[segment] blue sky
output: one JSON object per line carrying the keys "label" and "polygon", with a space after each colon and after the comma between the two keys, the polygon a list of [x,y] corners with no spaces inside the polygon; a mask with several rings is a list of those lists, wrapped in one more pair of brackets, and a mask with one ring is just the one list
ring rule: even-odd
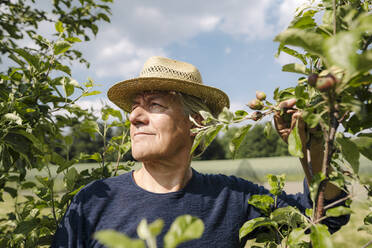
{"label": "blue sky", "polygon": [[219,88],[228,94],[233,110],[247,108],[243,105],[255,96],[255,90],[265,91],[270,99],[276,87],[284,88],[296,84],[297,75],[281,71],[282,65],[296,61],[288,56],[274,57],[278,44],[273,42],[273,38],[289,24],[297,7],[308,1],[304,0],[244,0],[214,1],[210,0],[198,1],[194,0],[182,1],[166,0],[160,1],[144,0],[140,1],[116,0],[112,7],[111,23],[101,23],[98,36],[87,43],[80,45],[80,49],[91,64],[90,70],[74,65],[73,70],[73,75],[79,82],[83,82],[89,77],[101,85],[95,89],[102,91],[101,95],[86,98],[80,101],[80,105],[97,107],[101,101],[108,102],[106,95],[107,91],[114,83],[137,76],[147,58],[154,55],[164,56],[188,62],[197,66],[202,75],[204,83]]}

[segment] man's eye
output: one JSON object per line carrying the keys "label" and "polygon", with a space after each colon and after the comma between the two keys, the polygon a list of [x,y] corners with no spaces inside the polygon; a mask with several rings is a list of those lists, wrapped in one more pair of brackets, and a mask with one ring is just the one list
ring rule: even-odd
{"label": "man's eye", "polygon": [[152,102],[150,106],[153,107],[164,107],[160,104],[155,102]]}

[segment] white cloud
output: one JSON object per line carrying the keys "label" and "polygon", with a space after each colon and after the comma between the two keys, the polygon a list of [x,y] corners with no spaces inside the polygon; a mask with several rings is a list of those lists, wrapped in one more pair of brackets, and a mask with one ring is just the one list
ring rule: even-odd
{"label": "white cloud", "polygon": [[[315,6],[321,1],[317,0],[283,0],[279,8],[279,19],[278,23],[281,30],[285,28],[289,25],[292,20],[297,8],[301,8],[303,6]],[[310,3],[313,2],[315,3]]]}
{"label": "white cloud", "polygon": [[224,51],[226,55],[227,54],[230,54],[231,52],[231,48],[230,47],[226,47]]}
{"label": "white cloud", "polygon": [[[91,46],[82,48],[94,67],[96,75],[102,78],[107,76],[128,78],[137,76],[145,60],[150,56],[154,55],[167,56],[166,47],[176,43],[184,43],[202,33],[217,30],[226,34],[240,37],[245,40],[266,38],[273,34],[274,27],[267,18],[267,13],[274,0],[263,0],[259,1],[235,0],[217,3],[211,0],[201,1],[192,0],[183,2],[175,2],[171,0],[158,2],[146,0],[142,1],[123,1],[116,1],[112,8],[113,14],[111,23],[102,25],[97,39],[91,42]],[[224,51],[229,54],[231,48]]]}
{"label": "white cloud", "polygon": [[204,16],[206,17],[202,17],[199,22],[200,22],[200,26],[202,30],[206,31],[210,31],[213,30],[220,21],[220,18],[216,16]]}
{"label": "white cloud", "polygon": [[276,62],[281,65],[283,66],[284,65],[292,63],[299,63],[300,61],[296,58],[286,53],[282,52],[282,54],[281,52],[278,58],[275,58],[275,62]]}
{"label": "white cloud", "polygon": [[[219,2],[209,0],[201,1],[193,0],[178,2],[172,0],[156,1],[147,0],[139,1],[122,0],[115,2],[112,8],[113,15],[110,23],[101,25],[98,37],[90,45],[82,48],[84,53],[95,69],[94,73],[101,78],[109,76],[111,77],[130,78],[137,76],[143,64],[147,58],[154,55],[167,56],[167,47],[178,43],[185,44],[196,36],[206,32],[217,31],[241,40],[251,40],[272,38],[278,31],[287,25],[292,17],[296,7],[308,0],[283,0],[279,3],[274,0],[263,0],[259,1],[247,0],[234,0]],[[232,51],[229,46],[224,52],[228,54]],[[287,58],[280,57],[279,63]]]}

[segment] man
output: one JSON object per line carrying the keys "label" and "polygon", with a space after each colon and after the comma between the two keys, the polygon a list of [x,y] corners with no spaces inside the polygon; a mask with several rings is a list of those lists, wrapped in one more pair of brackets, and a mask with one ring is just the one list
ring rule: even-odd
{"label": "man", "polygon": [[[136,227],[144,217],[149,223],[161,217],[165,223],[162,233],[158,237],[158,247],[162,247],[163,236],[177,216],[188,214],[201,218],[205,225],[205,230],[201,239],[184,243],[179,247],[239,247],[245,245],[239,242],[238,231],[244,222],[261,215],[259,211],[246,202],[253,194],[268,194],[267,190],[252,183],[238,178],[219,175],[202,175],[190,167],[191,157],[190,153],[195,134],[190,131],[193,127],[190,116],[201,122],[200,110],[209,111],[216,116],[225,107],[229,107],[229,99],[225,93],[215,88],[203,85],[199,71],[191,64],[160,57],[151,57],[146,63],[139,77],[116,84],[108,92],[109,99],[121,108],[130,113],[129,119],[131,123],[130,131],[133,157],[142,163],[142,167],[138,170],[112,178],[93,182],[81,190],[75,197],[59,227],[55,236],[53,247],[104,247],[91,237],[95,232],[105,229],[113,229],[124,233],[132,237],[136,237]],[[308,195],[307,186],[305,194],[281,195],[278,200],[278,207],[290,205],[296,206],[302,211],[313,206]],[[320,144],[313,144],[312,151],[318,155],[313,158],[313,174],[320,170],[319,152],[322,152]],[[345,223],[347,218],[326,219],[331,232],[336,230]],[[276,116],[277,129],[283,138],[287,137],[291,129],[286,127],[281,118]],[[339,189],[328,184],[325,198],[329,200],[341,194]],[[283,107],[293,107],[294,101],[282,102]],[[305,173],[309,180],[312,174],[306,170]],[[306,159],[300,161],[306,169]],[[300,116],[294,114],[295,119]]]}

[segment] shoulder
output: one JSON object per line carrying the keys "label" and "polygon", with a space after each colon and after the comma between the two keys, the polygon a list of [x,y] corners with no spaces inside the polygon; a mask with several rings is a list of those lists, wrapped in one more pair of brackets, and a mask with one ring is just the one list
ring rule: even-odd
{"label": "shoulder", "polygon": [[81,189],[75,197],[77,200],[86,201],[86,199],[103,198],[109,197],[119,191],[123,188],[127,188],[127,186],[131,184],[131,172],[130,172],[117,176],[93,181],[88,184]]}
{"label": "shoulder", "polygon": [[203,183],[203,185],[221,189],[226,188],[233,191],[238,191],[248,193],[255,193],[259,194],[261,192],[266,190],[263,187],[256,184],[252,182],[235,176],[231,176],[220,174],[205,174],[197,172],[196,172],[199,178],[200,177]]}

